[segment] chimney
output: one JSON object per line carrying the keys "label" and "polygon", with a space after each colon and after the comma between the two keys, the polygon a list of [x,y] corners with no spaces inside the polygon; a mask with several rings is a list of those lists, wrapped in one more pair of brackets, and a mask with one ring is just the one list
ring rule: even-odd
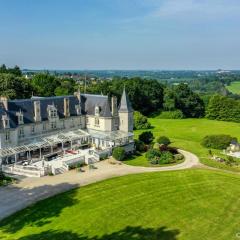
{"label": "chimney", "polygon": [[113,96],[111,99],[112,107],[112,116],[117,116],[118,115],[117,102],[117,97]]}
{"label": "chimney", "polygon": [[34,116],[35,122],[40,122],[41,120],[41,116],[40,105],[40,101],[34,101]]}
{"label": "chimney", "polygon": [[8,98],[4,96],[0,96],[0,100],[1,106],[5,108],[7,111],[8,109]]}
{"label": "chimney", "polygon": [[64,115],[65,117],[69,117],[70,116],[69,107],[69,98],[64,98]]}

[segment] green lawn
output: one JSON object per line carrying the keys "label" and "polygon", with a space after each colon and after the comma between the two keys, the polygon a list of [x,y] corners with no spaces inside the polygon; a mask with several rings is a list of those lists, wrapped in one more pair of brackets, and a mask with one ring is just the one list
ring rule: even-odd
{"label": "green lawn", "polygon": [[[230,170],[236,171],[240,171],[240,167],[232,167],[209,159],[208,153],[208,149],[202,147],[200,143],[203,137],[209,134],[229,134],[236,137],[240,140],[240,124],[236,123],[210,120],[204,119],[166,119],[150,118],[149,120],[154,128],[150,130],[154,133],[154,136],[164,135],[169,137],[172,142],[172,145],[194,153],[200,158],[201,162],[210,166]],[[147,166],[147,161],[143,155],[132,160],[125,161],[125,163],[132,165],[138,165]],[[135,131],[135,138],[143,131]],[[212,151],[218,154],[221,152],[219,151]]]}
{"label": "green lawn", "polygon": [[235,235],[240,231],[239,217],[240,213],[240,176],[234,174],[224,173],[208,170],[195,170],[141,174],[127,176],[108,180],[73,190],[42,201],[0,222],[0,239],[9,240],[49,240],[144,240],[172,240],[177,239],[188,240],[226,240],[235,239]]}
{"label": "green lawn", "polygon": [[231,86],[227,86],[227,89],[231,92],[235,94],[240,94],[240,83],[238,80],[237,82],[233,82],[229,85]]}

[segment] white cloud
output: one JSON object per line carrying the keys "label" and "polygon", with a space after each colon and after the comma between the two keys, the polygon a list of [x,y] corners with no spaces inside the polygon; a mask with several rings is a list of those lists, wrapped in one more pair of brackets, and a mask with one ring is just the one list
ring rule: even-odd
{"label": "white cloud", "polygon": [[181,16],[186,17],[190,16],[210,17],[226,17],[239,15],[240,9],[240,2],[232,0],[199,0],[165,0],[163,1],[159,2],[159,6],[155,8],[155,10],[150,14],[155,17],[168,17]]}

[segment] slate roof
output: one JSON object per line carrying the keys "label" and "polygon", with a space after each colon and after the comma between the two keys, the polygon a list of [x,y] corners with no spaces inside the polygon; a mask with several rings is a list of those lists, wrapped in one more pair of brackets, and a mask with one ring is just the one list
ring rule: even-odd
{"label": "slate roof", "polygon": [[[8,110],[4,109],[2,103],[0,106],[0,129],[4,128],[3,127],[2,120],[2,116],[7,114],[9,116],[10,124],[10,128],[16,128],[18,125],[18,119],[16,113],[21,110],[23,114],[23,119],[25,124],[34,123],[34,101],[40,101],[40,109],[42,121],[48,120],[48,116],[47,109],[48,105],[54,105],[57,109],[59,118],[64,118],[64,98],[69,98],[69,106],[70,116],[77,116],[77,114],[75,106],[79,104],[78,98],[73,95],[69,96],[65,96],[43,97],[34,97],[30,99],[26,99],[8,100]],[[97,105],[100,109],[100,116],[105,117],[111,117],[110,104],[107,96],[88,94],[81,94],[81,104],[82,114],[86,114],[93,115],[95,114],[95,108]]]}
{"label": "slate roof", "polygon": [[125,88],[124,86],[123,93],[121,99],[119,110],[119,112],[132,112],[133,110],[133,109],[130,102],[127,94],[126,93]]}
{"label": "slate roof", "polygon": [[95,108],[96,106],[100,107],[100,116],[105,117],[110,117],[112,116],[111,113],[109,101],[108,96],[99,95],[87,94],[83,94],[80,96],[82,96],[81,100],[83,103],[83,109],[86,114],[91,115],[95,115]]}

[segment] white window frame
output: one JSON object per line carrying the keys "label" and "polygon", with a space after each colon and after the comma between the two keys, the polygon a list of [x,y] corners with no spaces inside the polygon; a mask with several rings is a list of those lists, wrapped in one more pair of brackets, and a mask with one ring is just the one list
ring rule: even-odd
{"label": "white window frame", "polygon": [[25,137],[24,128],[22,127],[20,128],[19,129],[19,138],[24,138]]}
{"label": "white window frame", "polygon": [[32,125],[31,128],[31,133],[34,134],[35,132],[35,125]]}
{"label": "white window frame", "polygon": [[6,131],[5,134],[5,141],[8,142],[10,141],[10,131]]}

